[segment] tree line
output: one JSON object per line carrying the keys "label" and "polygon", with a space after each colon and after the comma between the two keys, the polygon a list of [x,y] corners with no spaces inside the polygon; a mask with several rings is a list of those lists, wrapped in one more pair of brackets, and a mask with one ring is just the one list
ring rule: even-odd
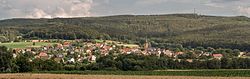
{"label": "tree line", "polygon": [[193,58],[192,62],[186,60],[185,58],[183,59],[180,57],[179,59],[171,58],[163,54],[162,53],[160,57],[155,55],[151,55],[129,54],[117,54],[110,52],[109,55],[103,56],[98,57],[96,61],[97,62],[91,62],[85,61],[81,63],[64,63],[56,61],[52,58],[53,59],[32,59],[33,57],[31,53],[23,53],[19,54],[16,58],[14,58],[12,52],[8,51],[6,47],[2,46],[0,48],[0,71],[3,72],[22,72],[43,71],[75,71],[96,70],[102,70],[123,71],[147,71],[156,70],[177,69],[249,69],[250,67],[250,59],[248,58],[225,57],[220,60],[216,59],[212,59],[208,58],[200,59]]}

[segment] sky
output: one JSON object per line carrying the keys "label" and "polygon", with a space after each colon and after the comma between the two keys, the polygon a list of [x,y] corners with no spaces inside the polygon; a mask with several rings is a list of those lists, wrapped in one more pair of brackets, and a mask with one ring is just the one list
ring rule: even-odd
{"label": "sky", "polygon": [[100,16],[121,15],[150,15],[163,14],[186,13],[193,13],[195,8],[196,12],[196,13],[204,15],[227,16],[246,16],[250,17],[250,0],[0,0],[0,19],[21,18],[54,18],[58,17],[62,18],[81,17],[96,17]]}

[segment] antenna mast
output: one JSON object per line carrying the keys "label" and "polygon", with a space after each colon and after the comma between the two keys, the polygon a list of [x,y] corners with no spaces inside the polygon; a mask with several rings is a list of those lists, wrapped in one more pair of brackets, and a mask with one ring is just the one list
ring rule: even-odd
{"label": "antenna mast", "polygon": [[195,7],[194,9],[194,14],[193,12],[194,18],[197,18],[196,9]]}
{"label": "antenna mast", "polygon": [[196,14],[196,8],[194,8],[194,14]]}

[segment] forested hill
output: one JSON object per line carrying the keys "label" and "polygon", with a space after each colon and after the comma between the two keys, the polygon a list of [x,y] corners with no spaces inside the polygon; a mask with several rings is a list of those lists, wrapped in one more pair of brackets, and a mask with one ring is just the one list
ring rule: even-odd
{"label": "forested hill", "polygon": [[243,50],[250,50],[250,18],[242,16],[233,17],[211,16],[191,14],[169,14],[167,15],[123,15],[117,16],[95,17],[73,18],[65,18],[43,19],[14,19],[2,20],[0,21],[1,31],[1,41],[5,41],[9,36],[5,33],[7,32],[16,35],[20,35],[26,38],[31,38],[54,39],[56,38],[65,39],[86,38],[84,39],[97,38],[107,39],[124,40],[133,40],[139,42],[146,37],[150,38],[153,45],[156,46],[163,47],[170,43],[177,44],[181,44],[185,46],[195,46],[213,47],[220,48],[218,47],[233,48],[237,48]]}

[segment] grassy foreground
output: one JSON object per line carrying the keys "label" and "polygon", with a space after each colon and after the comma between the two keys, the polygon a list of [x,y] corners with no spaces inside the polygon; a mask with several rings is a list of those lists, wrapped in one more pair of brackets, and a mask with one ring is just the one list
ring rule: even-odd
{"label": "grassy foreground", "polygon": [[200,76],[217,77],[250,77],[250,70],[172,70],[168,71],[46,71],[32,72],[35,73],[41,73],[58,74],[73,74],[90,75],[133,75],[156,76]]}

